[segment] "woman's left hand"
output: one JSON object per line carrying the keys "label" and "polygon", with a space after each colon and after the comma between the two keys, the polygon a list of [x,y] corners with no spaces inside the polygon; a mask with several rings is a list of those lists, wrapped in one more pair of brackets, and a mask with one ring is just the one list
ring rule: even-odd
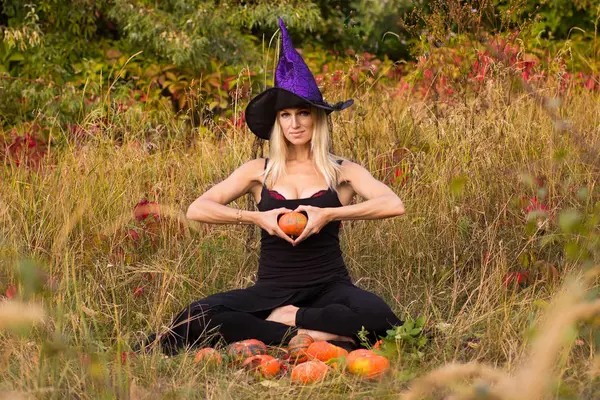
{"label": "woman's left hand", "polygon": [[300,212],[305,212],[307,215],[307,224],[299,237],[294,240],[294,246],[298,244],[310,236],[319,232],[326,224],[330,222],[329,215],[326,208],[323,208],[305,205],[300,205],[293,211]]}

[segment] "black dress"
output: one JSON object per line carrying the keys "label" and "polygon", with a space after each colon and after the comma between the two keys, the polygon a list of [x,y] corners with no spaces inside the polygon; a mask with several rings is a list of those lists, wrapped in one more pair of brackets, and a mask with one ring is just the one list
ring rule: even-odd
{"label": "black dress", "polygon": [[[276,236],[269,235],[265,230],[261,230],[261,247],[257,280],[254,285],[247,288],[218,293],[192,303],[175,318],[168,331],[159,338],[164,353],[174,354],[181,348],[197,345],[206,345],[215,340],[222,339],[228,343],[244,339],[255,338],[269,344],[285,344],[296,332],[297,328],[313,329],[345,336],[355,336],[363,327],[370,332],[373,340],[391,326],[401,323],[384,301],[372,293],[362,290],[353,284],[344,262],[339,242],[340,221],[333,221],[324,226],[318,234],[314,234],[295,246]],[[287,199],[263,185],[258,210],[265,211],[282,207],[293,209],[300,205],[310,205],[316,207],[341,207],[337,192],[332,189],[322,190],[307,198],[297,199]],[[264,320],[274,308],[290,304],[300,307],[296,317],[296,327]]]}

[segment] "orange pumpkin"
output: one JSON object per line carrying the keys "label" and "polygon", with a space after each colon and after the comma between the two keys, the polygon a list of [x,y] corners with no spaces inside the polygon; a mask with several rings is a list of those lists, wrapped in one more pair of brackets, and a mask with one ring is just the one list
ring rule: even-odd
{"label": "orange pumpkin", "polygon": [[314,343],[314,339],[310,335],[306,334],[298,334],[291,339],[288,344],[288,350],[289,358],[290,362],[301,363],[307,361],[308,357],[306,351],[311,344]]}
{"label": "orange pumpkin", "polygon": [[258,340],[254,339],[250,339],[232,343],[230,346],[229,344],[227,353],[230,358],[233,362],[240,362],[245,359],[252,356],[259,355],[263,355],[267,354],[267,349],[266,345],[262,342]]}
{"label": "orange pumpkin", "polygon": [[309,359],[316,359],[325,362],[335,358],[345,357],[349,353],[344,349],[334,345],[326,341],[316,341],[310,345],[306,351],[306,353]]}
{"label": "orange pumpkin", "polygon": [[322,362],[317,360],[313,360],[294,366],[291,373],[291,378],[292,382],[299,383],[311,383],[324,380],[327,376],[329,372],[329,368],[326,364]]}
{"label": "orange pumpkin", "polygon": [[297,237],[301,234],[305,227],[307,223],[307,217],[303,214],[299,212],[290,212],[282,215],[279,219],[278,224],[282,231],[288,235],[292,237]]}
{"label": "orange pumpkin", "polygon": [[245,368],[252,371],[259,372],[263,377],[268,378],[272,378],[277,376],[280,372],[282,368],[282,364],[280,360],[269,355],[257,355],[248,358],[244,361],[243,366]]}
{"label": "orange pumpkin", "polygon": [[389,370],[390,366],[389,360],[385,357],[377,354],[369,350],[363,349],[355,350],[349,353],[346,359],[347,363],[347,369],[351,374],[360,376],[369,379],[374,380],[382,377],[385,372]]}
{"label": "orange pumpkin", "polygon": [[196,354],[194,360],[195,364],[201,363],[202,364],[213,364],[220,365],[222,362],[222,356],[218,351],[213,348],[207,347],[209,348],[204,348],[199,350]]}

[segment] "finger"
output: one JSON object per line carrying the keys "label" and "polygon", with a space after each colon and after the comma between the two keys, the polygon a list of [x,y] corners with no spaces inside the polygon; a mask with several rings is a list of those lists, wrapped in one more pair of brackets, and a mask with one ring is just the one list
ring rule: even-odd
{"label": "finger", "polygon": [[301,205],[300,205],[293,211],[298,212],[299,212],[303,211],[308,212],[311,206]]}
{"label": "finger", "polygon": [[294,245],[296,245],[303,241],[304,240],[309,236],[312,234],[311,231],[312,228],[310,228],[307,226],[303,231],[299,237],[294,240]]}
{"label": "finger", "polygon": [[281,228],[277,227],[275,230],[278,236],[287,241],[291,244],[294,245],[294,240],[282,231]]}

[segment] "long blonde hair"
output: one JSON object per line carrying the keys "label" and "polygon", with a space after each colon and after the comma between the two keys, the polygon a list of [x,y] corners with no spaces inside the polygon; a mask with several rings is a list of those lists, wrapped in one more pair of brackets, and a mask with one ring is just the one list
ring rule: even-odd
{"label": "long blonde hair", "polygon": [[[335,189],[338,184],[338,180],[341,172],[341,166],[337,163],[341,158],[336,156],[329,152],[329,148],[330,144],[329,137],[330,132],[325,111],[315,107],[311,107],[310,111],[315,120],[313,126],[313,135],[311,141],[311,150],[313,163],[317,171],[324,177],[329,188]],[[264,174],[267,187],[272,188],[276,181],[287,173],[286,168],[286,163],[288,152],[288,145],[280,125],[277,117],[269,140],[269,162]]]}

